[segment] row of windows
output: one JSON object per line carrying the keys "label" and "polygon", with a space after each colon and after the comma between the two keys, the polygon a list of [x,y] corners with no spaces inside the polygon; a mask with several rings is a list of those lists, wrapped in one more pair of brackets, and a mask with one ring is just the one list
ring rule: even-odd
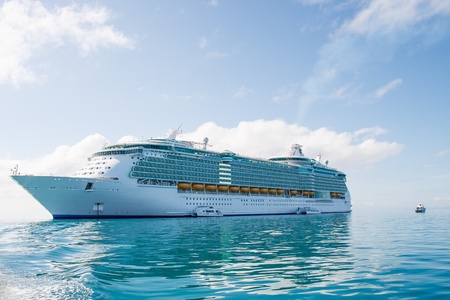
{"label": "row of windows", "polygon": [[287,178],[282,175],[278,177],[276,176],[272,177],[267,175],[263,176],[252,177],[248,174],[246,174],[241,176],[233,174],[230,179],[230,175],[218,174],[210,170],[209,172],[187,171],[137,167],[133,167],[131,174],[134,177],[142,177],[147,178],[180,181],[196,182],[213,183],[218,184],[220,180],[231,180],[231,184],[242,186],[276,187],[290,189],[297,189],[301,190],[308,189],[331,190],[338,191],[345,191],[346,187],[343,181],[337,181],[333,178],[322,178],[319,180],[313,180],[312,175],[300,176],[303,174],[296,174],[293,176]]}
{"label": "row of windows", "polygon": [[151,164],[147,163],[138,162],[133,169],[137,171],[153,172],[162,173],[175,173],[184,172],[184,174],[200,173],[204,173],[217,174],[217,168],[205,167],[180,167],[175,165],[171,165],[155,163]]}
{"label": "row of windows", "polygon": [[172,165],[183,166],[195,166],[202,165],[211,167],[213,165],[217,165],[219,164],[219,160],[214,160],[208,159],[204,157],[198,158],[192,158],[170,155],[169,153],[166,158],[154,157],[150,157],[150,156],[145,158],[145,161],[153,163],[172,164]]}
{"label": "row of windows", "polygon": [[[165,158],[159,157],[147,157],[137,162],[135,168],[134,166],[129,174],[133,177],[142,177],[150,179],[155,179],[181,181],[211,183],[218,184],[220,180],[225,180],[231,184],[243,186],[276,187],[287,189],[296,189],[300,190],[309,189],[331,190],[338,191],[346,191],[345,181],[345,176],[336,176],[328,170],[322,170],[321,174],[317,174],[311,173],[311,169],[307,168],[302,168],[300,173],[298,166],[281,165],[271,162],[234,157],[234,159],[226,163],[217,155],[207,155],[207,153],[191,151],[193,149],[187,149],[191,156],[169,153],[165,153]],[[131,149],[129,150],[109,150],[122,153],[136,153],[136,151],[141,149]],[[224,167],[229,170],[223,171]]]}
{"label": "row of windows", "polygon": [[141,149],[132,149],[128,150],[115,150],[101,151],[93,154],[93,157],[100,156],[118,155],[133,154],[139,154],[143,153],[143,150]]}
{"label": "row of windows", "polygon": [[218,184],[219,180],[219,176],[210,176],[194,175],[190,176],[173,174],[164,174],[141,172],[133,171],[129,174],[133,178],[143,178],[154,179],[167,180],[192,182],[196,182],[209,183]]}

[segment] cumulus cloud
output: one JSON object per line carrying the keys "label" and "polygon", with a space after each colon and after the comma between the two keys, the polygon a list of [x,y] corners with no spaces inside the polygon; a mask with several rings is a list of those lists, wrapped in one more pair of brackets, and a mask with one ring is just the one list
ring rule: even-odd
{"label": "cumulus cloud", "polygon": [[29,218],[33,219],[50,218],[50,214],[18,185],[8,176],[12,174],[12,169],[17,165],[19,174],[38,174],[72,175],[87,163],[87,159],[92,153],[101,149],[105,146],[109,144],[108,140],[100,134],[95,134],[86,137],[78,143],[72,146],[62,145],[56,148],[54,152],[44,156],[25,160],[14,159],[0,160],[0,197],[0,205],[2,208],[0,211],[0,219],[17,218]]}
{"label": "cumulus cloud", "polygon": [[94,152],[101,149],[110,143],[106,138],[99,134],[96,134],[88,136],[78,143],[72,146],[66,145],[62,145],[57,147],[54,152],[43,157],[30,160],[24,160],[19,162],[19,172],[27,174],[44,174],[67,175],[72,175],[87,163],[87,159]]}
{"label": "cumulus cloud", "polygon": [[[351,132],[338,132],[325,128],[321,128],[314,130],[295,124],[289,124],[281,120],[258,120],[254,121],[241,122],[235,127],[229,128],[220,126],[212,122],[205,123],[193,131],[182,134],[179,139],[201,142],[208,136],[212,151],[219,151],[229,150],[244,156],[264,158],[286,154],[294,142],[303,145],[303,151],[306,156],[315,158],[317,154],[321,154],[323,160],[330,160],[330,166],[348,172],[367,167],[401,153],[403,145],[393,142],[386,142],[378,139],[388,131],[380,127],[364,128]],[[101,134],[95,134],[86,137],[78,143],[72,146],[64,145],[57,147],[54,152],[39,158],[23,160],[16,159],[0,160],[0,204],[8,216],[12,216],[15,210],[17,215],[49,218],[49,214],[16,184],[8,177],[11,173],[11,168],[18,164],[20,174],[41,174],[72,175],[87,163],[87,159],[92,153],[111,143]],[[140,139],[132,136],[125,136],[117,142],[135,141]],[[0,219],[6,215],[0,212]]]}
{"label": "cumulus cloud", "polygon": [[45,47],[61,47],[69,43],[77,46],[83,56],[100,48],[105,48],[113,46],[131,48],[133,47],[133,42],[123,34],[107,23],[111,18],[111,12],[100,6],[71,4],[63,7],[49,8],[39,1],[25,0],[12,0],[3,2],[0,7],[0,84],[11,84],[17,86],[23,83],[31,83],[39,81],[43,76],[34,73],[30,61],[37,52]]}
{"label": "cumulus cloud", "polygon": [[[344,169],[354,167],[359,168],[385,159],[391,156],[397,155],[403,150],[403,145],[393,142],[385,142],[377,139],[388,131],[380,127],[364,128],[351,132],[338,132],[325,128],[321,128],[314,130],[295,124],[289,124],[281,120],[262,120],[240,122],[236,127],[230,128],[222,127],[212,122],[205,123],[192,132],[184,132],[180,138],[199,142],[203,141],[204,137],[208,137],[214,151],[230,150],[246,156],[265,158],[284,154],[288,152],[292,144],[297,143],[304,146],[304,154],[314,158],[319,152],[323,156],[333,161]],[[19,171],[23,174],[41,174],[72,175],[85,164],[92,153],[101,149],[110,143],[105,137],[99,134],[95,134],[87,137],[73,146],[63,145],[56,148],[54,152],[45,156],[29,160],[8,160],[0,161],[4,175],[8,175],[15,164],[19,164]],[[140,140],[141,139],[128,135],[119,139],[118,143]]]}
{"label": "cumulus cloud", "polygon": [[[364,91],[363,70],[375,64],[388,63],[395,52],[400,46],[414,39],[421,41],[428,40],[433,30],[444,30],[439,26],[435,26],[440,17],[447,17],[450,13],[450,1],[432,0],[371,0],[359,4],[361,7],[351,19],[344,20],[330,36],[328,42],[323,45],[319,51],[319,58],[310,77],[303,83],[300,97],[299,112],[301,118],[316,101],[329,100],[344,100],[348,102],[359,101],[369,93]],[[372,98],[381,97],[386,93],[401,84],[401,79],[397,79],[372,94]],[[303,0],[299,2],[305,5],[339,5],[334,2],[310,0]],[[446,38],[448,34],[439,34],[432,42],[437,42],[439,38]]]}
{"label": "cumulus cloud", "polygon": [[304,153],[309,157],[315,158],[317,154],[321,154],[324,159],[328,159],[332,165],[346,171],[363,168],[401,153],[403,145],[393,142],[383,142],[376,139],[386,133],[385,129],[379,127],[365,128],[352,132],[337,132],[324,128],[314,130],[294,124],[288,124],[281,120],[258,120],[250,122],[240,122],[235,128],[227,128],[219,126],[213,122],[209,122],[202,125],[193,132],[183,134],[184,139],[196,141],[202,141],[204,137],[208,137],[211,144],[211,150],[217,151],[230,150],[241,155],[263,158],[286,154],[289,150],[292,144],[297,143],[303,145]]}

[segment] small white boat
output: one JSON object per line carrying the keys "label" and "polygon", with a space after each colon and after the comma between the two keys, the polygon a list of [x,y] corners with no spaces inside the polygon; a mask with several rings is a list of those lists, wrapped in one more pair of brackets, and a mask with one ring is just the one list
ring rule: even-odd
{"label": "small white boat", "polygon": [[425,213],[426,209],[421,203],[419,203],[416,208],[415,211],[417,213]]}
{"label": "small white boat", "polygon": [[301,208],[299,207],[297,211],[297,214],[320,214],[321,212],[317,209],[313,207],[305,207]]}
{"label": "small white boat", "polygon": [[191,216],[196,217],[219,217],[223,216],[223,214],[220,209],[215,209],[214,207],[210,206],[200,206],[196,208],[191,212]]}

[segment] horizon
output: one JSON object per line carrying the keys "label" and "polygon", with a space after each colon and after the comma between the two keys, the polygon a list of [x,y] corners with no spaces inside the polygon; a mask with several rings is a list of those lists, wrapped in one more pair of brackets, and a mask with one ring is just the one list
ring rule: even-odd
{"label": "horizon", "polygon": [[179,1],[150,1],[133,5],[123,2],[96,1],[9,1],[0,4],[0,98],[2,106],[0,145],[0,218],[46,218],[50,215],[8,176],[17,163],[21,172],[69,175],[77,171],[91,154],[105,145],[128,139],[141,139],[160,136],[181,124],[182,138],[200,142],[207,136],[212,149],[228,150],[251,157],[264,158],[285,153],[294,142],[303,145],[304,155],[314,159],[318,153],[332,166],[347,174],[347,181],[354,207],[364,210],[383,208],[413,209],[419,202],[428,207],[448,207],[450,203],[450,142],[447,137],[450,85],[450,1],[400,1],[377,0],[336,2],[327,0],[251,1],[236,3],[217,0]]}

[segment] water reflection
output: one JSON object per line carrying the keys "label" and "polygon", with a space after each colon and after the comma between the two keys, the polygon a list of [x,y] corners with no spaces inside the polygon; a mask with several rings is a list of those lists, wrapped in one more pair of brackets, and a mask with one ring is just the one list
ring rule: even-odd
{"label": "water reflection", "polygon": [[92,262],[94,276],[103,282],[128,282],[141,277],[148,282],[158,278],[171,279],[190,279],[182,281],[181,288],[207,287],[215,290],[240,291],[258,293],[284,293],[288,290],[332,280],[334,275],[352,268],[352,259],[349,250],[349,215],[328,215],[324,216],[292,216],[225,218],[137,220],[131,222],[124,220],[101,221],[98,225],[98,242],[103,245],[105,252]]}
{"label": "water reflection", "polygon": [[41,276],[65,280],[82,280],[93,292],[94,297],[118,297],[148,296],[163,297],[172,295],[175,288],[180,296],[202,297],[213,294],[217,296],[231,293],[260,294],[284,294],[306,286],[320,285],[339,280],[340,274],[352,269],[353,259],[349,249],[349,223],[351,215],[335,215],[237,217],[211,218],[155,219],[82,221],[55,221],[39,223],[22,229],[22,243],[16,256],[26,256],[24,268]]}

